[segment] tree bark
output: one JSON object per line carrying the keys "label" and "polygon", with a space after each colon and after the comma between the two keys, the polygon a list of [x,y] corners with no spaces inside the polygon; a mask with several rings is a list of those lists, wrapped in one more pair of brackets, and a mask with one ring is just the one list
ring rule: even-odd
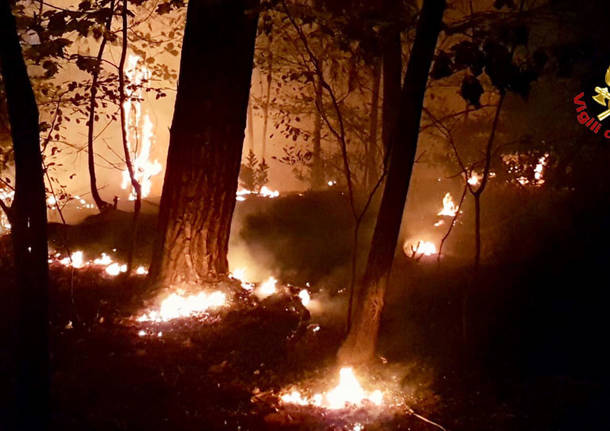
{"label": "tree bark", "polygon": [[323,89],[318,76],[314,78],[316,84],[314,89],[315,93],[315,103],[314,118],[313,143],[312,156],[311,179],[311,186],[312,190],[320,190],[324,184],[324,172],[322,158],[321,142],[322,120],[319,108],[323,106]]}
{"label": "tree bark", "polygon": [[46,228],[46,202],[39,134],[39,119],[38,110],[19,42],[15,21],[8,1],[2,0],[0,4],[0,63],[5,89],[14,153],[16,182],[14,202],[12,208],[12,236],[15,260],[17,286],[19,299],[19,313],[17,347],[17,429],[48,430],[49,412],[48,306],[48,258]]}
{"label": "tree bark", "polygon": [[[384,166],[387,167],[388,157],[391,145],[391,137],[397,124],[397,120],[400,107],[400,103],[402,63],[402,54],[400,30],[395,24],[389,29],[384,42],[382,51],[383,73],[383,94],[382,117],[382,140],[384,147]],[[393,17],[397,12],[397,6],[398,2],[395,0],[384,0],[383,7],[387,17]]]}
{"label": "tree bark", "polygon": [[359,363],[369,361],[374,356],[384,298],[395,252],[416,152],[423,101],[430,67],[441,26],[443,13],[445,8],[445,0],[425,0],[418,20],[416,37],[405,77],[396,132],[393,136],[387,178],[374,232],[366,269],[357,297],[354,316],[348,335],[338,353],[338,360],[343,363]]}
{"label": "tree bark", "polygon": [[381,65],[379,60],[375,60],[372,70],[372,77],[373,85],[371,99],[371,107],[369,125],[369,138],[367,143],[366,152],[365,178],[364,183],[368,190],[373,190],[378,179],[377,176],[377,160],[376,156],[377,152],[377,144],[379,108],[379,99],[381,72]]}
{"label": "tree bark", "polygon": [[271,43],[272,43],[270,35],[268,35],[267,56],[268,54],[268,69],[266,79],[267,86],[265,92],[265,100],[263,108],[263,134],[262,139],[261,160],[265,160],[266,156],[267,133],[268,127],[269,117],[269,113],[271,97],[271,89],[273,77],[273,53],[271,47]]}
{"label": "tree bark", "polygon": [[130,275],[132,271],[134,254],[137,240],[138,222],[141,209],[141,203],[142,195],[140,183],[136,179],[129,146],[127,134],[129,125],[127,125],[125,107],[126,100],[125,87],[125,74],[124,70],[128,47],[128,0],[123,0],[121,9],[122,29],[122,44],[121,55],[118,67],[119,89],[120,120],[121,124],[121,136],[125,161],[131,184],[135,192],[134,211],[132,221],[131,237],[127,260],[127,270],[126,275]]}
{"label": "tree bark", "polygon": [[165,178],[160,208],[158,232],[149,274],[151,283],[166,284],[213,282],[228,274],[227,251],[241,159],[251,78],[257,15],[254,10],[259,2],[252,0],[192,0],[188,5],[176,103],[171,130]]}
{"label": "tree bark", "polygon": [[247,134],[248,150],[254,152],[255,148],[254,143],[254,127],[253,102],[253,98],[249,99],[247,114]]}
{"label": "tree bark", "polygon": [[[102,41],[100,45],[96,59],[96,64],[92,74],[92,81],[90,93],[89,107],[88,130],[87,150],[88,152],[88,167],[90,182],[90,188],[93,200],[101,213],[111,207],[109,203],[103,200],[100,195],[97,186],[97,180],[94,159],[95,157],[93,148],[94,138],[95,113],[97,105],[96,96],[99,77],[103,55],[107,41],[106,32],[102,36]],[[111,0],[109,7],[112,11],[107,20],[105,26],[105,31],[110,31],[112,20],[113,21],[115,0]]]}

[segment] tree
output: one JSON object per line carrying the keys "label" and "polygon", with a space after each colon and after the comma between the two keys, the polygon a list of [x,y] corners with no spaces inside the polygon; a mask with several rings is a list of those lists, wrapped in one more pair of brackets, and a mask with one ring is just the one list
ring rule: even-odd
{"label": "tree", "polygon": [[189,2],[174,115],[171,129],[166,171],[161,201],[158,231],[150,272],[150,281],[157,284],[194,283],[217,280],[228,273],[227,255],[231,221],[234,208],[243,143],[257,23],[256,2],[252,0],[199,0]]}
{"label": "tree", "polygon": [[48,426],[49,411],[48,400],[49,395],[48,344],[47,328],[48,316],[48,252],[47,248],[45,191],[40,146],[38,109],[23,57],[15,22],[8,0],[3,0],[0,4],[0,63],[5,90],[14,154],[16,179],[14,200],[9,212],[17,278],[17,286],[19,298],[19,312],[17,356],[18,368],[17,420],[19,429],[45,430]]}
{"label": "tree", "polygon": [[374,232],[366,268],[356,301],[352,322],[346,339],[338,352],[339,361],[346,363],[358,363],[370,360],[374,355],[383,304],[397,242],[416,152],[421,114],[429,71],[441,26],[443,13],[446,6],[445,0],[425,0],[421,12],[417,25],[416,35],[404,80],[397,126],[392,137],[387,178]]}

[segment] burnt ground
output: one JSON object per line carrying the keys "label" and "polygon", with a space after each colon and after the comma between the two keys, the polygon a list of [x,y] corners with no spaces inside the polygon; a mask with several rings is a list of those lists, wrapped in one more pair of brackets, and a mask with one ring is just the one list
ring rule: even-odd
{"label": "burnt ground", "polygon": [[[94,270],[72,271],[54,266],[52,270],[50,345],[52,376],[53,430],[317,430],[352,429],[355,423],[363,423],[368,430],[435,430],[433,426],[405,412],[386,411],[371,413],[366,410],[329,414],[309,408],[286,409],[277,404],[277,392],[298,382],[327,378],[335,372],[334,355],[342,337],[341,313],[325,318],[314,315],[308,321],[291,295],[258,304],[245,298],[227,311],[196,319],[185,319],[159,325],[137,323],[131,317],[145,305],[142,278],[109,278]],[[541,259],[486,266],[474,285],[467,267],[458,262],[440,267],[424,260],[416,264],[399,255],[381,327],[379,350],[383,360],[366,372],[374,378],[393,368],[401,378],[396,382],[411,409],[453,431],[511,430],[587,430],[608,429],[605,408],[608,402],[605,344],[607,293],[598,276],[605,274],[605,255],[576,257],[552,242]],[[304,238],[267,238],[269,225],[282,218],[282,211],[301,211],[290,203],[276,203],[266,216],[259,211],[240,234],[248,238],[266,237],[271,250],[283,241],[296,242]],[[13,281],[5,247],[0,268],[2,295],[0,314],[13,323],[16,308],[11,295]],[[116,232],[118,221],[91,220],[75,228],[72,246],[77,246],[79,237],[90,239],[106,225],[106,232]],[[3,326],[2,372],[10,383],[13,379],[12,351],[14,327]],[[316,279],[310,268],[304,276],[299,268],[307,266],[293,255],[277,265],[281,274]],[[463,289],[469,289],[469,340],[461,337],[461,301]],[[333,287],[342,283],[335,279],[324,285],[331,298],[339,299],[346,295]],[[337,256],[334,270],[325,267],[317,279],[321,285],[343,264]],[[0,414],[10,420],[12,407],[9,391]],[[103,235],[95,239],[100,248],[117,245]],[[317,242],[302,245],[300,253],[314,252]],[[343,245],[334,244],[328,253],[339,253]],[[312,322],[322,323],[319,332],[311,331]],[[342,223],[342,213],[334,213],[335,223]],[[299,234],[312,239],[316,232],[306,231]],[[571,237],[565,250],[575,247]],[[289,233],[291,226],[279,226]]]}

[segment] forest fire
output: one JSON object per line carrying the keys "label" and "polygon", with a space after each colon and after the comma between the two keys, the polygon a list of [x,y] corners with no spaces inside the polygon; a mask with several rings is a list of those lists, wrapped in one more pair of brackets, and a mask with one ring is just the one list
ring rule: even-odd
{"label": "forest fire", "polygon": [[302,430],[373,431],[605,429],[609,369],[603,358],[608,294],[595,280],[606,276],[608,259],[606,186],[610,154],[603,142],[610,139],[610,33],[603,1],[536,0],[240,1],[39,1],[0,0],[0,308],[4,320],[0,366],[6,376],[1,430]]}

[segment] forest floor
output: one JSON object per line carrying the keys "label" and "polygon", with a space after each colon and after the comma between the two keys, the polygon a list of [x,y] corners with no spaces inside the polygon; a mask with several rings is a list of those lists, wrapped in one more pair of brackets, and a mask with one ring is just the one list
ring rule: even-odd
{"label": "forest floor", "polygon": [[[321,311],[305,314],[296,295],[286,295],[259,302],[243,297],[227,308],[203,317],[177,319],[167,323],[138,322],[134,317],[151,307],[144,292],[144,277],[109,277],[98,269],[74,269],[51,264],[50,339],[53,429],[65,431],[130,430],[321,430],[394,430],[431,431],[439,428],[413,415],[412,411],[453,431],[581,431],[609,429],[604,413],[610,398],[600,381],[588,376],[582,364],[592,364],[591,369],[606,368],[604,356],[578,353],[601,343],[593,330],[585,346],[582,330],[577,336],[568,332],[575,322],[561,326],[565,312],[542,315],[540,310],[551,309],[543,289],[538,293],[543,308],[533,310],[548,322],[548,334],[534,327],[527,311],[537,300],[530,285],[543,285],[525,269],[521,280],[511,264],[508,271],[496,267],[483,277],[480,293],[473,289],[474,338],[480,343],[469,349],[461,349],[459,303],[461,286],[467,286],[463,270],[437,269],[436,265],[412,264],[398,257],[380,331],[379,362],[365,370],[356,370],[373,386],[398,393],[404,403],[400,408],[367,406],[341,411],[289,406],[279,401],[279,395],[294,385],[312,387],[322,381],[328,390],[338,382],[335,354],[343,336],[344,314],[345,290],[328,291],[325,297],[312,288],[313,298],[322,303]],[[287,252],[277,244],[300,244],[284,272],[298,275],[311,267],[306,248],[312,253],[344,254],[344,245],[322,248],[317,241],[308,245],[306,239],[321,241],[344,224],[339,214],[335,224],[329,222],[329,211],[324,211],[324,225],[290,202],[286,203],[283,211],[298,212],[300,228],[277,226],[277,221],[290,218],[275,214],[271,224],[262,219],[249,226],[251,236],[257,227],[269,244],[268,249]],[[8,237],[0,239],[0,313],[7,322],[15,322],[16,307]],[[93,240],[98,245],[81,244],[94,255],[117,246],[106,234],[113,230],[100,225],[74,225],[71,247],[75,250],[79,240]],[[0,350],[0,376],[14,383],[15,365],[11,360],[16,328],[6,325],[2,329],[8,348]],[[6,402],[0,403],[0,417],[8,418],[13,407],[8,385],[3,386]],[[270,238],[267,230],[272,228],[301,238]],[[312,229],[327,229],[324,234],[302,228],[311,219]],[[557,298],[560,291],[557,282],[551,286]],[[104,220],[107,225],[116,224],[116,219]],[[323,256],[322,262],[332,262],[331,256]],[[344,242],[349,245],[349,225]],[[128,237],[115,231],[115,238]],[[563,363],[577,364],[565,369]]]}
{"label": "forest floor", "polygon": [[[56,269],[51,273],[53,282],[51,339],[53,416],[54,430],[358,430],[392,430],[399,429],[421,431],[439,429],[404,411],[374,408],[371,414],[366,409],[332,412],[312,408],[288,407],[279,403],[278,393],[299,382],[320,379],[332,380],[335,372],[334,355],[341,338],[340,325],[323,326],[315,333],[310,322],[289,307],[290,299],[271,301],[255,306],[240,306],[203,318],[188,318],[160,324],[140,323],[133,319],[140,301],[135,300],[143,278],[124,279],[103,277],[99,271]],[[528,430],[579,429],[558,427],[556,408],[568,410],[589,399],[581,384],[527,385],[523,382],[511,382],[513,394],[498,395],[499,387],[509,387],[499,382],[473,383],[454,374],[436,376],[433,382],[426,378],[426,367],[417,363],[381,364],[368,370],[373,375],[382,373],[381,368],[402,369],[399,385],[407,405],[416,412],[441,424],[448,430]],[[562,393],[568,388],[580,388],[581,393]],[[537,411],[530,412],[534,398]]]}

